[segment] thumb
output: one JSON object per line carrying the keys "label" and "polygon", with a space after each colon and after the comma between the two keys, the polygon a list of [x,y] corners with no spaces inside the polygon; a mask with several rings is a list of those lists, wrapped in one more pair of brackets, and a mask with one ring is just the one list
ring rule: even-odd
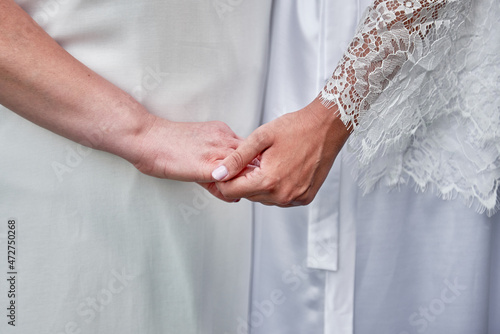
{"label": "thumb", "polygon": [[212,177],[218,181],[230,180],[237,175],[260,154],[266,149],[271,146],[273,140],[271,135],[266,132],[265,127],[261,127],[256,130],[243,142],[232,153],[222,161],[219,167],[212,172]]}

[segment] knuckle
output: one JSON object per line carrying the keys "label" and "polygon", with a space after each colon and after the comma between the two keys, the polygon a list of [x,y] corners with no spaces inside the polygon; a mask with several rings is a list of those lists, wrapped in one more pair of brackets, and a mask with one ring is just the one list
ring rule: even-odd
{"label": "knuckle", "polygon": [[308,196],[305,198],[301,199],[297,201],[297,205],[304,205],[302,206],[308,205],[313,201],[314,197]]}
{"label": "knuckle", "polygon": [[312,197],[308,197],[304,203],[304,205],[308,205],[312,203],[315,197],[316,196],[310,196]]}
{"label": "knuckle", "polygon": [[312,191],[309,187],[301,196],[297,197],[297,198],[295,202],[298,205],[309,205],[314,199],[316,195],[316,192]]}
{"label": "knuckle", "polygon": [[229,163],[233,165],[238,171],[244,168],[245,167],[244,158],[241,153],[237,150],[235,150],[231,155],[231,159]]}
{"label": "knuckle", "polygon": [[217,183],[216,187],[223,197],[227,199],[231,199],[233,198],[233,194],[232,192],[227,185],[223,182],[219,183]]}
{"label": "knuckle", "polygon": [[213,132],[218,135],[223,137],[230,133],[232,133],[232,131],[229,126],[225,123],[221,121],[215,120],[217,121],[210,121],[211,127]]}
{"label": "knuckle", "polygon": [[271,141],[271,134],[267,131],[262,130],[265,129],[262,127],[258,129],[260,130],[254,132],[253,135],[253,140],[256,146],[257,145],[258,146],[265,145]]}
{"label": "knuckle", "polygon": [[277,196],[276,201],[278,205],[282,205],[284,206],[288,205],[293,202],[293,197],[289,194],[281,194]]}
{"label": "knuckle", "polygon": [[277,204],[282,205],[289,205],[294,202],[295,198],[296,200],[296,195],[293,189],[281,189],[283,190],[277,192],[275,197]]}
{"label": "knuckle", "polygon": [[226,129],[227,127],[227,126],[223,121],[215,120],[214,121],[210,121],[210,123],[214,128],[221,129]]}
{"label": "knuckle", "polygon": [[265,177],[261,182],[261,188],[265,191],[269,193],[274,193],[276,190],[279,182],[276,178],[270,177]]}
{"label": "knuckle", "polygon": [[282,193],[278,196],[278,200],[280,205],[294,206],[302,206],[310,204],[313,200],[315,196],[315,193],[311,191],[310,187],[290,187],[280,192]]}

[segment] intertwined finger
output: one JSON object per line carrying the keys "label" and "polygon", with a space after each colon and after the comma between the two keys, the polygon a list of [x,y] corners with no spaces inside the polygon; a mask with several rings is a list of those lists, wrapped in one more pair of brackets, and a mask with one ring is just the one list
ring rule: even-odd
{"label": "intertwined finger", "polygon": [[272,138],[266,131],[262,131],[262,127],[255,131],[226,158],[222,161],[219,167],[213,171],[212,175],[216,181],[223,181],[232,179],[247,167],[258,156],[272,144]]}

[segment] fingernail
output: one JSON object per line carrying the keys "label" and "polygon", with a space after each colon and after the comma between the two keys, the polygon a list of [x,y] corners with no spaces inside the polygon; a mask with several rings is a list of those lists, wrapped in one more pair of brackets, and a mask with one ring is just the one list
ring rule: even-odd
{"label": "fingernail", "polygon": [[228,171],[226,167],[224,166],[220,166],[212,172],[212,177],[216,180],[220,181],[225,178],[228,174]]}

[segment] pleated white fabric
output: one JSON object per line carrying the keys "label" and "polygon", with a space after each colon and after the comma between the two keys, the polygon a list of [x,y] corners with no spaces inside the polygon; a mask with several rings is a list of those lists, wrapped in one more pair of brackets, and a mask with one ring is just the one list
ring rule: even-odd
{"label": "pleated white fabric", "polygon": [[[14,217],[18,221],[17,293],[17,321],[15,327],[7,325],[7,284],[0,284],[0,300],[1,310],[0,333],[89,333],[171,334],[209,333],[234,333],[247,322],[250,282],[252,205],[246,201],[232,206],[213,198],[198,185],[157,179],[142,175],[128,163],[110,154],[91,150],[38,127],[0,107],[0,230],[1,278],[5,281],[7,219]],[[152,113],[176,121],[223,120],[241,136],[246,136],[257,126],[260,119],[267,59],[271,1],[234,1],[154,0],[18,0],[19,4],[59,43],[79,60],[142,102]]]}
{"label": "pleated white fabric", "polygon": [[[353,324],[355,229],[352,207],[357,188],[350,188],[349,174],[340,163],[336,163],[313,203],[307,207],[285,209],[257,206],[255,227],[253,289],[253,303],[252,313],[256,319],[263,312],[258,306],[264,300],[269,301],[274,290],[283,293],[284,299],[274,305],[274,312],[253,326],[252,333],[323,333],[327,330],[337,332],[352,332]],[[264,122],[269,121],[285,113],[297,110],[305,106],[316,97],[350,42],[362,11],[369,2],[317,1],[274,1],[270,63],[264,115]]]}
{"label": "pleated white fabric", "polygon": [[[346,161],[352,159],[351,153],[345,150],[338,159],[317,199],[307,208],[287,210],[257,206],[254,260],[253,301],[268,300],[273,290],[283,291],[285,299],[273,309],[274,313],[253,329],[252,333],[323,333],[327,334],[368,333],[393,333],[402,334],[425,333],[484,333],[491,334],[499,332],[500,277],[499,262],[500,237],[499,214],[489,217],[478,214],[459,200],[443,201],[431,193],[416,193],[412,184],[403,185],[392,191],[382,185],[364,197],[351,176],[353,165]],[[269,83],[266,98],[265,121],[271,120],[283,113],[301,108],[313,99],[331,73],[351,39],[357,21],[370,1],[355,2],[327,1],[275,1]],[[325,2],[331,7],[327,15],[331,19],[326,25],[324,19]],[[333,55],[336,47],[340,49],[337,59],[326,57]],[[288,38],[291,30],[299,38]],[[315,258],[322,258],[325,263],[318,263]],[[259,309],[254,306],[253,311],[258,315]],[[331,36],[325,40],[319,36]],[[347,9],[359,5],[351,11]]]}

